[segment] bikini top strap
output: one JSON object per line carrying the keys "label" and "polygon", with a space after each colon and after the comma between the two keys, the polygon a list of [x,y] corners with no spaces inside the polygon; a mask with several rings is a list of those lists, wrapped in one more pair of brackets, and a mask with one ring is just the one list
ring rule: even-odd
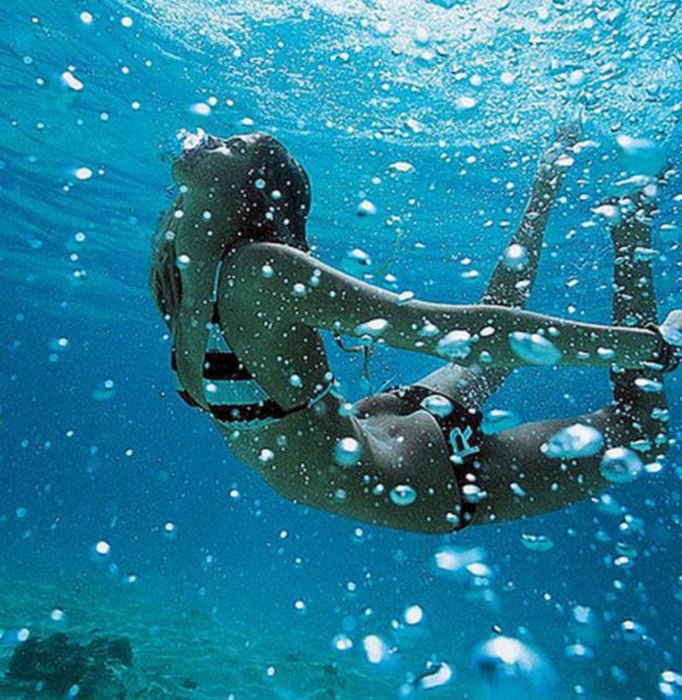
{"label": "bikini top strap", "polygon": [[220,278],[223,266],[224,260],[222,257],[217,263],[215,273],[211,296],[212,310],[211,319],[211,323],[215,325],[220,323],[218,297]]}

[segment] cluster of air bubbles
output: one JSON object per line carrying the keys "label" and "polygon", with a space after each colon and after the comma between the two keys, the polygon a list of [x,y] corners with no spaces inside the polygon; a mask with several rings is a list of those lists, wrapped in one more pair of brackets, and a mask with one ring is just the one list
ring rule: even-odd
{"label": "cluster of air bubbles", "polygon": [[548,457],[554,459],[575,459],[589,457],[598,453],[603,449],[604,439],[602,433],[594,427],[580,423],[576,423],[558,431],[549,438],[541,447],[541,451]]}
{"label": "cluster of air bubbles", "polygon": [[600,465],[600,471],[603,477],[608,481],[619,484],[633,481],[639,477],[643,469],[643,464],[640,458],[634,451],[624,447],[617,447],[606,450],[603,456]]}
{"label": "cluster of air bubbles", "polygon": [[477,576],[484,572],[484,566],[487,570],[488,568],[484,561],[486,557],[486,551],[481,547],[468,548],[449,545],[445,545],[437,550],[433,557],[433,567],[436,572],[444,576],[451,577],[459,577],[463,575],[470,575]]}
{"label": "cluster of air bubbles", "polygon": [[680,700],[682,697],[682,674],[679,673],[673,670],[665,670],[660,675],[658,681],[658,688],[661,696],[666,699],[675,700]]}
{"label": "cluster of air bubbles", "polygon": [[510,334],[509,339],[510,346],[515,355],[531,365],[549,366],[557,364],[562,359],[562,353],[549,339],[544,336],[537,333],[531,333],[516,331]]}
{"label": "cluster of air bubbles", "polygon": [[175,138],[180,141],[183,151],[190,151],[204,144],[207,138],[206,132],[201,128],[197,128],[196,133],[183,128],[178,131]]}

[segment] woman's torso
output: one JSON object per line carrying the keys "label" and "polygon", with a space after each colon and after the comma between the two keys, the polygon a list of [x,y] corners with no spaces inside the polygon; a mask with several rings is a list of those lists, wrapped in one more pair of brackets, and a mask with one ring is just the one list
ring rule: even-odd
{"label": "woman's torso", "polygon": [[[333,393],[327,393],[310,407],[305,406],[330,383],[332,377],[322,339],[316,329],[300,323],[278,322],[276,310],[254,308],[247,310],[235,308],[230,292],[233,276],[224,271],[219,281],[220,332],[228,345],[269,397],[285,410],[304,407],[263,426],[215,423],[237,458],[259,472],[275,490],[286,497],[354,517],[367,520],[367,513],[376,512],[376,522],[396,527],[415,529],[421,505],[397,512],[387,499],[392,488],[409,480],[415,489],[430,490],[430,499],[448,502],[438,504],[437,511],[458,500],[447,485],[451,480],[447,451],[441,431],[431,415],[423,410],[406,415],[400,399],[394,395],[383,394],[360,401],[353,410]],[[184,304],[177,319],[176,358],[179,379],[193,401],[210,414],[203,373],[205,355],[211,332],[212,303]],[[350,437],[357,442],[360,456],[354,465],[341,464],[335,451],[340,440]],[[435,504],[423,503],[424,510],[431,510]]]}

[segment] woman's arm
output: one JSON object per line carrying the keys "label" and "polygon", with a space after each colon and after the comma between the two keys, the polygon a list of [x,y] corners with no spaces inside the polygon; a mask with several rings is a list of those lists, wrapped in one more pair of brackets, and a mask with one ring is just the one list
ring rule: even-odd
{"label": "woman's arm", "polygon": [[258,243],[242,247],[226,261],[226,270],[230,279],[229,306],[238,303],[241,312],[259,314],[265,323],[304,323],[311,326],[365,338],[369,342],[383,342],[393,347],[433,355],[462,364],[484,363],[490,366],[511,367],[521,365],[586,365],[607,367],[613,364],[626,368],[640,368],[643,363],[654,363],[661,348],[660,338],[655,332],[643,329],[605,326],[574,322],[511,308],[485,305],[459,306],[410,300],[360,281],[316,260],[310,255],[280,244]]}

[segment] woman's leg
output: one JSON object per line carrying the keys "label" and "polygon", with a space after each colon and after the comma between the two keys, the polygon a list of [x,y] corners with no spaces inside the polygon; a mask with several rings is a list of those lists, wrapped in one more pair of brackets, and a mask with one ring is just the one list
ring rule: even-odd
{"label": "woman's leg", "polygon": [[[509,242],[492,275],[482,300],[483,304],[522,308],[526,306],[536,277],[543,241],[543,237],[551,209],[560,190],[567,171],[572,163],[572,148],[580,137],[581,127],[580,122],[571,122],[558,128],[552,144],[542,156],[531,190],[531,194],[519,226]],[[479,408],[502,385],[510,370],[500,369],[488,369],[477,366],[463,367],[456,365],[449,365],[434,372],[419,383],[449,396],[461,404],[471,408]]]}
{"label": "woman's leg", "polygon": [[[506,520],[537,514],[565,507],[610,485],[599,473],[602,451],[593,457],[567,460],[551,459],[544,454],[542,447],[559,430],[578,423],[592,426],[603,434],[604,448],[621,447],[635,448],[644,463],[653,461],[667,449],[667,409],[664,390],[650,391],[663,381],[658,373],[647,370],[612,372],[614,404],[594,414],[527,424],[484,439],[481,457],[485,465],[478,483],[490,496],[479,508],[477,523]],[[613,311],[613,323],[639,325],[656,321],[656,305],[651,268],[644,249],[651,249],[651,218],[655,213],[655,206],[641,195],[616,202],[623,218],[610,230],[615,250]]]}
{"label": "woman's leg", "polygon": [[[657,213],[656,202],[641,194],[619,200],[616,205],[620,208],[622,219],[610,229],[615,252],[613,314],[614,325],[626,325],[641,326],[657,322],[657,307],[649,254],[652,250],[651,220]],[[654,443],[651,447],[667,444],[667,401],[662,385],[662,374],[649,370],[642,371],[622,370],[611,372],[615,402],[618,414],[624,423],[633,423],[632,427],[641,434],[639,440],[648,440]],[[652,196],[663,183],[662,179],[653,186]],[[650,391],[658,385],[662,387],[658,391]]]}

